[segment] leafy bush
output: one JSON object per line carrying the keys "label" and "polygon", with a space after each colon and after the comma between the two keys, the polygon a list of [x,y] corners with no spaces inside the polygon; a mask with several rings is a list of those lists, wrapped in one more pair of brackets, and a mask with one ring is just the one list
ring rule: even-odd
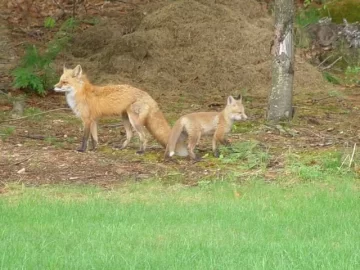
{"label": "leafy bush", "polygon": [[340,79],[338,78],[334,75],[328,72],[324,71],[323,74],[324,79],[329,82],[333,84],[337,84],[337,85],[341,84]]}
{"label": "leafy bush", "polygon": [[55,23],[56,23],[55,19],[51,17],[47,17],[46,19],[45,17],[44,23],[44,27],[47,28],[53,28],[55,27]]}
{"label": "leafy bush", "polygon": [[360,85],[360,67],[358,66],[348,66],[346,70],[345,71],[345,84],[350,85]]}
{"label": "leafy bush", "polygon": [[50,64],[53,59],[49,58],[45,55],[39,54],[36,46],[28,46],[24,57],[22,60],[21,65],[14,70],[11,74],[15,77],[14,84],[13,84],[15,88],[28,88],[35,91],[37,94],[44,95],[46,92],[46,87],[48,87],[52,80],[52,74]]}
{"label": "leafy bush", "polygon": [[10,126],[8,127],[4,127],[0,128],[0,136],[1,140],[5,140],[12,135],[15,131],[15,127]]}
{"label": "leafy bush", "polygon": [[310,7],[308,8],[301,9],[296,13],[295,23],[297,26],[304,27],[308,26],[309,24],[313,24],[318,22],[321,17],[320,11],[318,8]]}
{"label": "leafy bush", "polygon": [[270,160],[270,156],[267,150],[262,147],[258,141],[249,141],[236,143],[231,144],[231,147],[220,146],[221,150],[220,160],[224,163],[235,163],[240,164],[247,169],[262,167],[266,166]]}
{"label": "leafy bush", "polygon": [[353,23],[359,21],[360,6],[358,0],[335,0],[331,1],[328,1],[328,3],[324,5],[324,9],[320,10],[322,16],[329,16],[332,18],[332,22],[339,24],[342,24],[345,17],[349,23]]}
{"label": "leafy bush", "polygon": [[[42,54],[35,45],[27,45],[25,55],[21,60],[19,66],[12,71],[12,75],[14,76],[13,85],[16,88],[29,89],[40,95],[46,94],[47,89],[54,84],[56,76],[55,71],[51,66],[52,63],[58,55],[70,41],[72,35],[71,34],[72,30],[76,27],[77,23],[73,17],[64,22],[54,37],[47,45],[47,47]],[[51,28],[55,26],[55,21],[51,18],[46,18],[44,24],[46,27]]]}
{"label": "leafy bush", "polygon": [[305,5],[307,3],[304,3],[305,8],[300,8],[297,12],[295,18],[295,46],[301,48],[307,48],[310,46],[311,40],[308,31],[308,27],[309,25],[317,23],[321,17],[321,15],[319,10],[320,9],[309,6],[309,7]]}

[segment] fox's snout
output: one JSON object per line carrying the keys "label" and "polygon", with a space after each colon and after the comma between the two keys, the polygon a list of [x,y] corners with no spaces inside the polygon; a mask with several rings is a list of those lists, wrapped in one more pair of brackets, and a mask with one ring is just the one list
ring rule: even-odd
{"label": "fox's snout", "polygon": [[57,91],[58,87],[59,89],[60,87],[59,83],[58,83],[54,85],[54,91]]}
{"label": "fox's snout", "polygon": [[230,117],[234,120],[238,121],[242,120],[246,120],[248,118],[245,113],[235,113],[237,114],[232,114],[232,117]]}
{"label": "fox's snout", "polygon": [[54,85],[54,89],[53,90],[57,92],[63,92],[62,87],[63,89],[61,82],[58,83]]}
{"label": "fox's snout", "polygon": [[70,92],[74,90],[73,87],[69,86],[71,85],[66,85],[60,82],[54,85],[54,91],[59,92]]}

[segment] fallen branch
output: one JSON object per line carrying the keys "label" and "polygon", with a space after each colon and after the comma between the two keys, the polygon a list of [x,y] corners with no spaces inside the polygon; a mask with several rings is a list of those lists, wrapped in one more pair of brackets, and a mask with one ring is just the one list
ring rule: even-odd
{"label": "fallen branch", "polygon": [[353,150],[350,158],[350,155],[347,155],[344,159],[339,169],[340,169],[344,166],[345,162],[349,159],[349,163],[348,167],[351,168],[352,162],[353,164],[354,157],[356,150],[356,143],[354,143],[354,144]]}
{"label": "fallen branch", "polygon": [[13,119],[9,119],[1,121],[0,123],[15,121],[22,120],[30,117],[46,114],[50,112],[58,111],[63,110],[70,110],[70,108],[57,108],[59,109],[55,109],[43,112],[22,117]]}
{"label": "fallen branch", "polygon": [[33,135],[27,134],[29,135],[19,135],[17,136],[33,139],[40,140],[44,140],[46,137],[42,135]]}
{"label": "fallen branch", "polygon": [[319,69],[321,65],[325,63],[328,59],[332,57],[332,55],[330,55],[322,61],[318,66]]}
{"label": "fallen branch", "polygon": [[339,98],[336,96],[330,96],[326,97],[317,99],[312,99],[311,102],[313,103],[321,101],[332,98]]}
{"label": "fallen branch", "polygon": [[334,64],[335,66],[335,62],[336,63],[343,58],[342,57],[341,55],[340,57],[336,59],[333,63],[321,69],[323,70],[330,69]]}
{"label": "fallen branch", "polygon": [[304,129],[306,130],[310,133],[322,139],[326,139],[324,138],[326,137],[320,134],[318,134],[309,129]]}
{"label": "fallen branch", "polygon": [[[21,160],[9,165],[9,167],[12,166],[18,165],[22,163],[27,161],[35,155],[36,154],[33,154],[28,157],[22,160]],[[3,163],[1,163],[0,166],[4,166],[9,164]]]}
{"label": "fallen branch", "polygon": [[353,151],[351,157],[350,161],[349,162],[349,167],[350,169],[352,162],[353,164],[353,160],[356,149],[356,143],[354,143]]}
{"label": "fallen branch", "polygon": [[349,155],[347,155],[343,161],[339,169],[341,169],[349,157]]}

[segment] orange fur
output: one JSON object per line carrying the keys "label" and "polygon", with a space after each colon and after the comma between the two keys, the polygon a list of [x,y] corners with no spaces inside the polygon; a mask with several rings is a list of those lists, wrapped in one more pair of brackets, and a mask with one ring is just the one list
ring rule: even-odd
{"label": "orange fur", "polygon": [[[72,69],[65,68],[59,82],[55,85],[54,90],[58,92],[65,92],[66,98],[69,105],[77,116],[82,119],[84,126],[84,134],[82,144],[79,151],[86,151],[88,139],[90,135],[95,149],[98,142],[97,133],[97,127],[96,123],[99,118],[107,116],[121,116],[123,120],[127,138],[122,147],[126,147],[130,141],[132,136],[131,126],[136,130],[139,135],[142,144],[140,148],[139,153],[145,150],[147,140],[145,134],[144,125],[160,144],[166,147],[167,139],[171,131],[171,129],[163,114],[160,110],[156,101],[147,93],[139,89],[125,84],[119,85],[96,86],[91,84],[87,78],[82,72],[82,67],[79,65]],[[183,147],[179,146],[179,152],[184,152]]]}
{"label": "orange fur", "polygon": [[188,136],[188,146],[189,154],[192,159],[197,159],[197,158],[194,152],[195,147],[198,143],[202,135],[208,135],[213,134],[212,146],[215,157],[220,155],[217,149],[217,142],[224,144],[228,144],[228,142],[225,138],[225,136],[231,129],[232,125],[235,120],[246,120],[247,118],[244,107],[242,103],[242,98],[236,99],[229,95],[227,104],[224,110],[220,112],[200,112],[188,114],[183,116],[177,120],[170,134],[165,152],[165,159],[167,155],[172,156],[175,152],[175,147],[178,142],[183,140]]}

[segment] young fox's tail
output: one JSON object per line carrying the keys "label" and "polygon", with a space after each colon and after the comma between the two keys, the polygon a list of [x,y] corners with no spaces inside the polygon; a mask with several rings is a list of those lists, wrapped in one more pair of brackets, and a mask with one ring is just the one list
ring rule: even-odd
{"label": "young fox's tail", "polygon": [[[167,147],[168,141],[170,134],[172,134],[170,125],[169,124],[160,110],[158,110],[158,111],[150,113],[147,119],[146,123],[146,127],[150,133],[163,147]],[[181,131],[174,142],[174,146],[171,148],[173,152],[180,156],[186,156],[188,155],[188,151],[185,145],[182,141],[177,144],[177,140],[180,135]]]}
{"label": "young fox's tail", "polygon": [[179,139],[183,130],[183,126],[181,122],[181,118],[175,122],[175,123],[168,138],[168,141],[167,146],[165,152],[165,156],[168,154],[170,157],[174,155],[177,149],[176,150],[176,146],[179,146],[177,147],[178,149],[180,145],[185,148],[186,151],[188,155],[188,153],[183,141],[179,141]]}

